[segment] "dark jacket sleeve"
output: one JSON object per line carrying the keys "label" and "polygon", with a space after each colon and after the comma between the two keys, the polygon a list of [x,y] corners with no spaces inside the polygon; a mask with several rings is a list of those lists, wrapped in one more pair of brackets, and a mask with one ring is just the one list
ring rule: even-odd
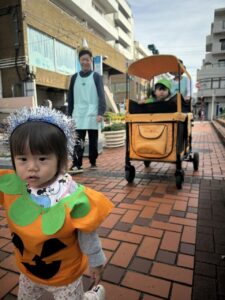
{"label": "dark jacket sleeve", "polygon": [[67,95],[68,109],[68,115],[71,116],[72,116],[73,111],[74,107],[74,85],[77,75],[77,73],[75,74],[71,77],[68,93]]}
{"label": "dark jacket sleeve", "polygon": [[94,72],[94,79],[97,91],[97,92],[99,99],[98,111],[98,115],[104,115],[104,114],[106,110],[106,103],[104,89],[103,80],[101,76],[96,72]]}

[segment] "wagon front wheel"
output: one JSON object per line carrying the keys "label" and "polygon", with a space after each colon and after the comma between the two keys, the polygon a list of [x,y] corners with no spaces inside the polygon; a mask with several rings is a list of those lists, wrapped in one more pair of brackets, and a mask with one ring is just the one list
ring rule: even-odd
{"label": "wagon front wheel", "polygon": [[151,162],[152,161],[144,161],[144,163],[145,167],[149,167]]}
{"label": "wagon front wheel", "polygon": [[125,179],[130,183],[132,183],[135,177],[135,170],[134,166],[130,165],[131,166],[125,167]]}
{"label": "wagon front wheel", "polygon": [[195,152],[193,156],[193,165],[194,171],[197,171],[199,167],[199,153]]}
{"label": "wagon front wheel", "polygon": [[180,173],[179,175],[176,175],[176,185],[177,189],[182,189],[183,177]]}

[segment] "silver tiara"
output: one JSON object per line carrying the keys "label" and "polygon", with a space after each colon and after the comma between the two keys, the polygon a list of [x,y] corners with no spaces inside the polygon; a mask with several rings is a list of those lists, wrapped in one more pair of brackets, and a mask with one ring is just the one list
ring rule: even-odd
{"label": "silver tiara", "polygon": [[15,129],[19,126],[27,122],[32,121],[37,121],[44,122],[55,125],[63,131],[67,139],[67,148],[69,156],[73,155],[74,148],[76,141],[75,123],[72,118],[68,117],[61,112],[47,107],[39,106],[40,107],[30,108],[25,107],[9,115],[7,119],[7,127],[6,132],[8,139]]}

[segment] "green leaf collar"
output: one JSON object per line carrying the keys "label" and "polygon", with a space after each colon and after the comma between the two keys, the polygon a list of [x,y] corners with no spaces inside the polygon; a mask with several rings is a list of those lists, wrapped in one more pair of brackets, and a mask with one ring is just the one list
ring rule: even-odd
{"label": "green leaf collar", "polygon": [[89,213],[90,209],[90,204],[87,196],[85,193],[85,189],[83,185],[79,185],[76,191],[70,195],[62,199],[56,204],[53,206],[48,208],[44,208],[39,205],[32,200],[29,194],[26,189],[26,184],[22,181],[19,178],[16,174],[6,174],[1,177],[0,188],[5,194],[20,195],[14,202],[11,206],[9,210],[9,216],[12,221],[16,224],[20,226],[26,226],[32,224],[41,214],[42,218],[42,232],[47,235],[51,235],[55,233],[62,228],[65,221],[66,215],[66,207],[69,207],[71,217],[75,219],[85,217]]}

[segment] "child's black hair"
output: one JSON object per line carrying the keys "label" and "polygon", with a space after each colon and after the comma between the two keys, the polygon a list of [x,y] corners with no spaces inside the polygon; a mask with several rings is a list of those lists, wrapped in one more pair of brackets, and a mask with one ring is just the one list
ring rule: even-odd
{"label": "child's black hair", "polygon": [[10,148],[13,167],[15,169],[14,155],[23,155],[28,146],[31,152],[31,153],[35,155],[43,154],[50,154],[54,153],[56,156],[58,161],[57,172],[56,176],[65,169],[67,168],[68,157],[67,156],[67,140],[65,135],[61,129],[54,125],[45,122],[37,121],[29,121],[17,127],[12,134],[9,140],[10,142]]}

